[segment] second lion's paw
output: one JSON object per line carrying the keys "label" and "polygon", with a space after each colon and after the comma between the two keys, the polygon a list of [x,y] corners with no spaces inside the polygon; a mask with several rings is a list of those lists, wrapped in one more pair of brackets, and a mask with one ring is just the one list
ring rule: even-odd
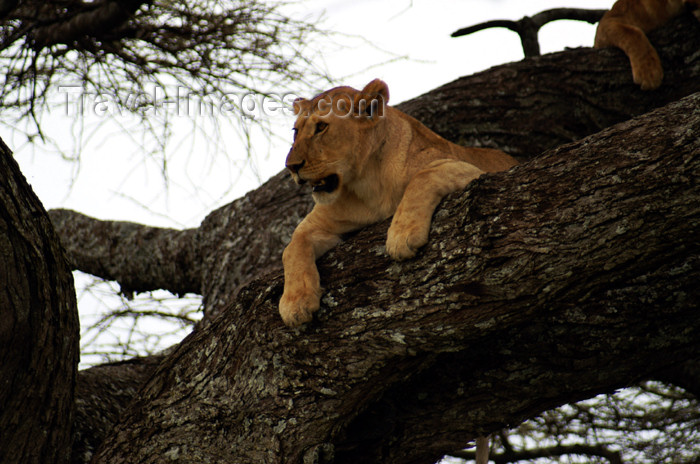
{"label": "second lion's paw", "polygon": [[653,90],[659,88],[661,85],[664,75],[662,67],[658,57],[648,57],[646,60],[636,63],[632,67],[633,79],[636,84],[640,85],[642,90]]}

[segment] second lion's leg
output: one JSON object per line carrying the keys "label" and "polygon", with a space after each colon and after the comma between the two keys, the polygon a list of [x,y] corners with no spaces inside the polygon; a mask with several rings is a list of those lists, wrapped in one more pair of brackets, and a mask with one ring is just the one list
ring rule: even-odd
{"label": "second lion's leg", "polygon": [[483,171],[468,163],[457,160],[442,159],[434,161],[425,168],[417,173],[410,181],[394,215],[391,225],[388,232],[386,246],[388,254],[393,258],[399,260],[413,257],[418,249],[427,243],[433,212],[444,196],[450,193],[464,188],[467,184],[481,175]]}
{"label": "second lion's leg", "polygon": [[642,90],[652,90],[659,87],[663,79],[663,71],[660,59],[656,51],[649,41],[644,31],[636,26],[615,20],[602,20],[598,27],[595,44],[596,48],[612,46],[622,49],[629,59],[632,70],[633,81],[640,86]]}

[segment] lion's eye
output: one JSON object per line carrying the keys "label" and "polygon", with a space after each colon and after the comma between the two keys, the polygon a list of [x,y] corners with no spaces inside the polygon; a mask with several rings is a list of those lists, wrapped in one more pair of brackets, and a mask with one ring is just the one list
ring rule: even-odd
{"label": "lion's eye", "polygon": [[328,126],[328,124],[324,122],[319,122],[321,121],[317,122],[315,130],[315,134],[318,134],[324,131]]}

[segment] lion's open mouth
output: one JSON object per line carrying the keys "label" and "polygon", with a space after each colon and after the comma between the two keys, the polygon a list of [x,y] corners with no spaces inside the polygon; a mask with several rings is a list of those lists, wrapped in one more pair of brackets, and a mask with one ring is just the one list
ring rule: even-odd
{"label": "lion's open mouth", "polygon": [[316,182],[312,183],[312,192],[321,192],[330,193],[337,189],[339,184],[339,178],[337,174],[332,174]]}

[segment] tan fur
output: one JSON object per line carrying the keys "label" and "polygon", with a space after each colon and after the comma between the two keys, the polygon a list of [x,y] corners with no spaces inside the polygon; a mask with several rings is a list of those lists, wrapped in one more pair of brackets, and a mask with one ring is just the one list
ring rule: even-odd
{"label": "tan fur", "polygon": [[337,175],[338,185],[332,192],[316,191],[312,194],[316,204],[313,209],[297,227],[283,255],[285,285],[279,308],[283,321],[290,326],[298,326],[311,320],[313,313],[319,308],[321,293],[319,276],[315,263],[316,259],[338,243],[344,234],[394,216],[388,232],[386,247],[390,256],[398,260],[413,257],[418,249],[427,243],[432,214],[442,198],[449,193],[461,189],[485,172],[506,170],[518,162],[499,150],[461,147],[442,138],[411,117],[387,105],[389,94],[386,84],[376,78],[361,91],[346,87],[338,87],[325,92],[310,100],[296,100],[294,109],[298,116],[294,126],[295,140],[286,160],[286,165],[298,183],[308,182],[319,189],[331,175]]}
{"label": "tan fur", "polygon": [[597,28],[594,44],[595,48],[612,47],[617,47],[623,50],[630,60],[634,82],[640,85],[642,90],[652,90],[659,87],[663,79],[663,71],[658,54],[647,38],[646,34],[663,25],[683,11],[686,4],[696,7],[700,6],[700,0],[618,0],[608,12],[602,18]]}

